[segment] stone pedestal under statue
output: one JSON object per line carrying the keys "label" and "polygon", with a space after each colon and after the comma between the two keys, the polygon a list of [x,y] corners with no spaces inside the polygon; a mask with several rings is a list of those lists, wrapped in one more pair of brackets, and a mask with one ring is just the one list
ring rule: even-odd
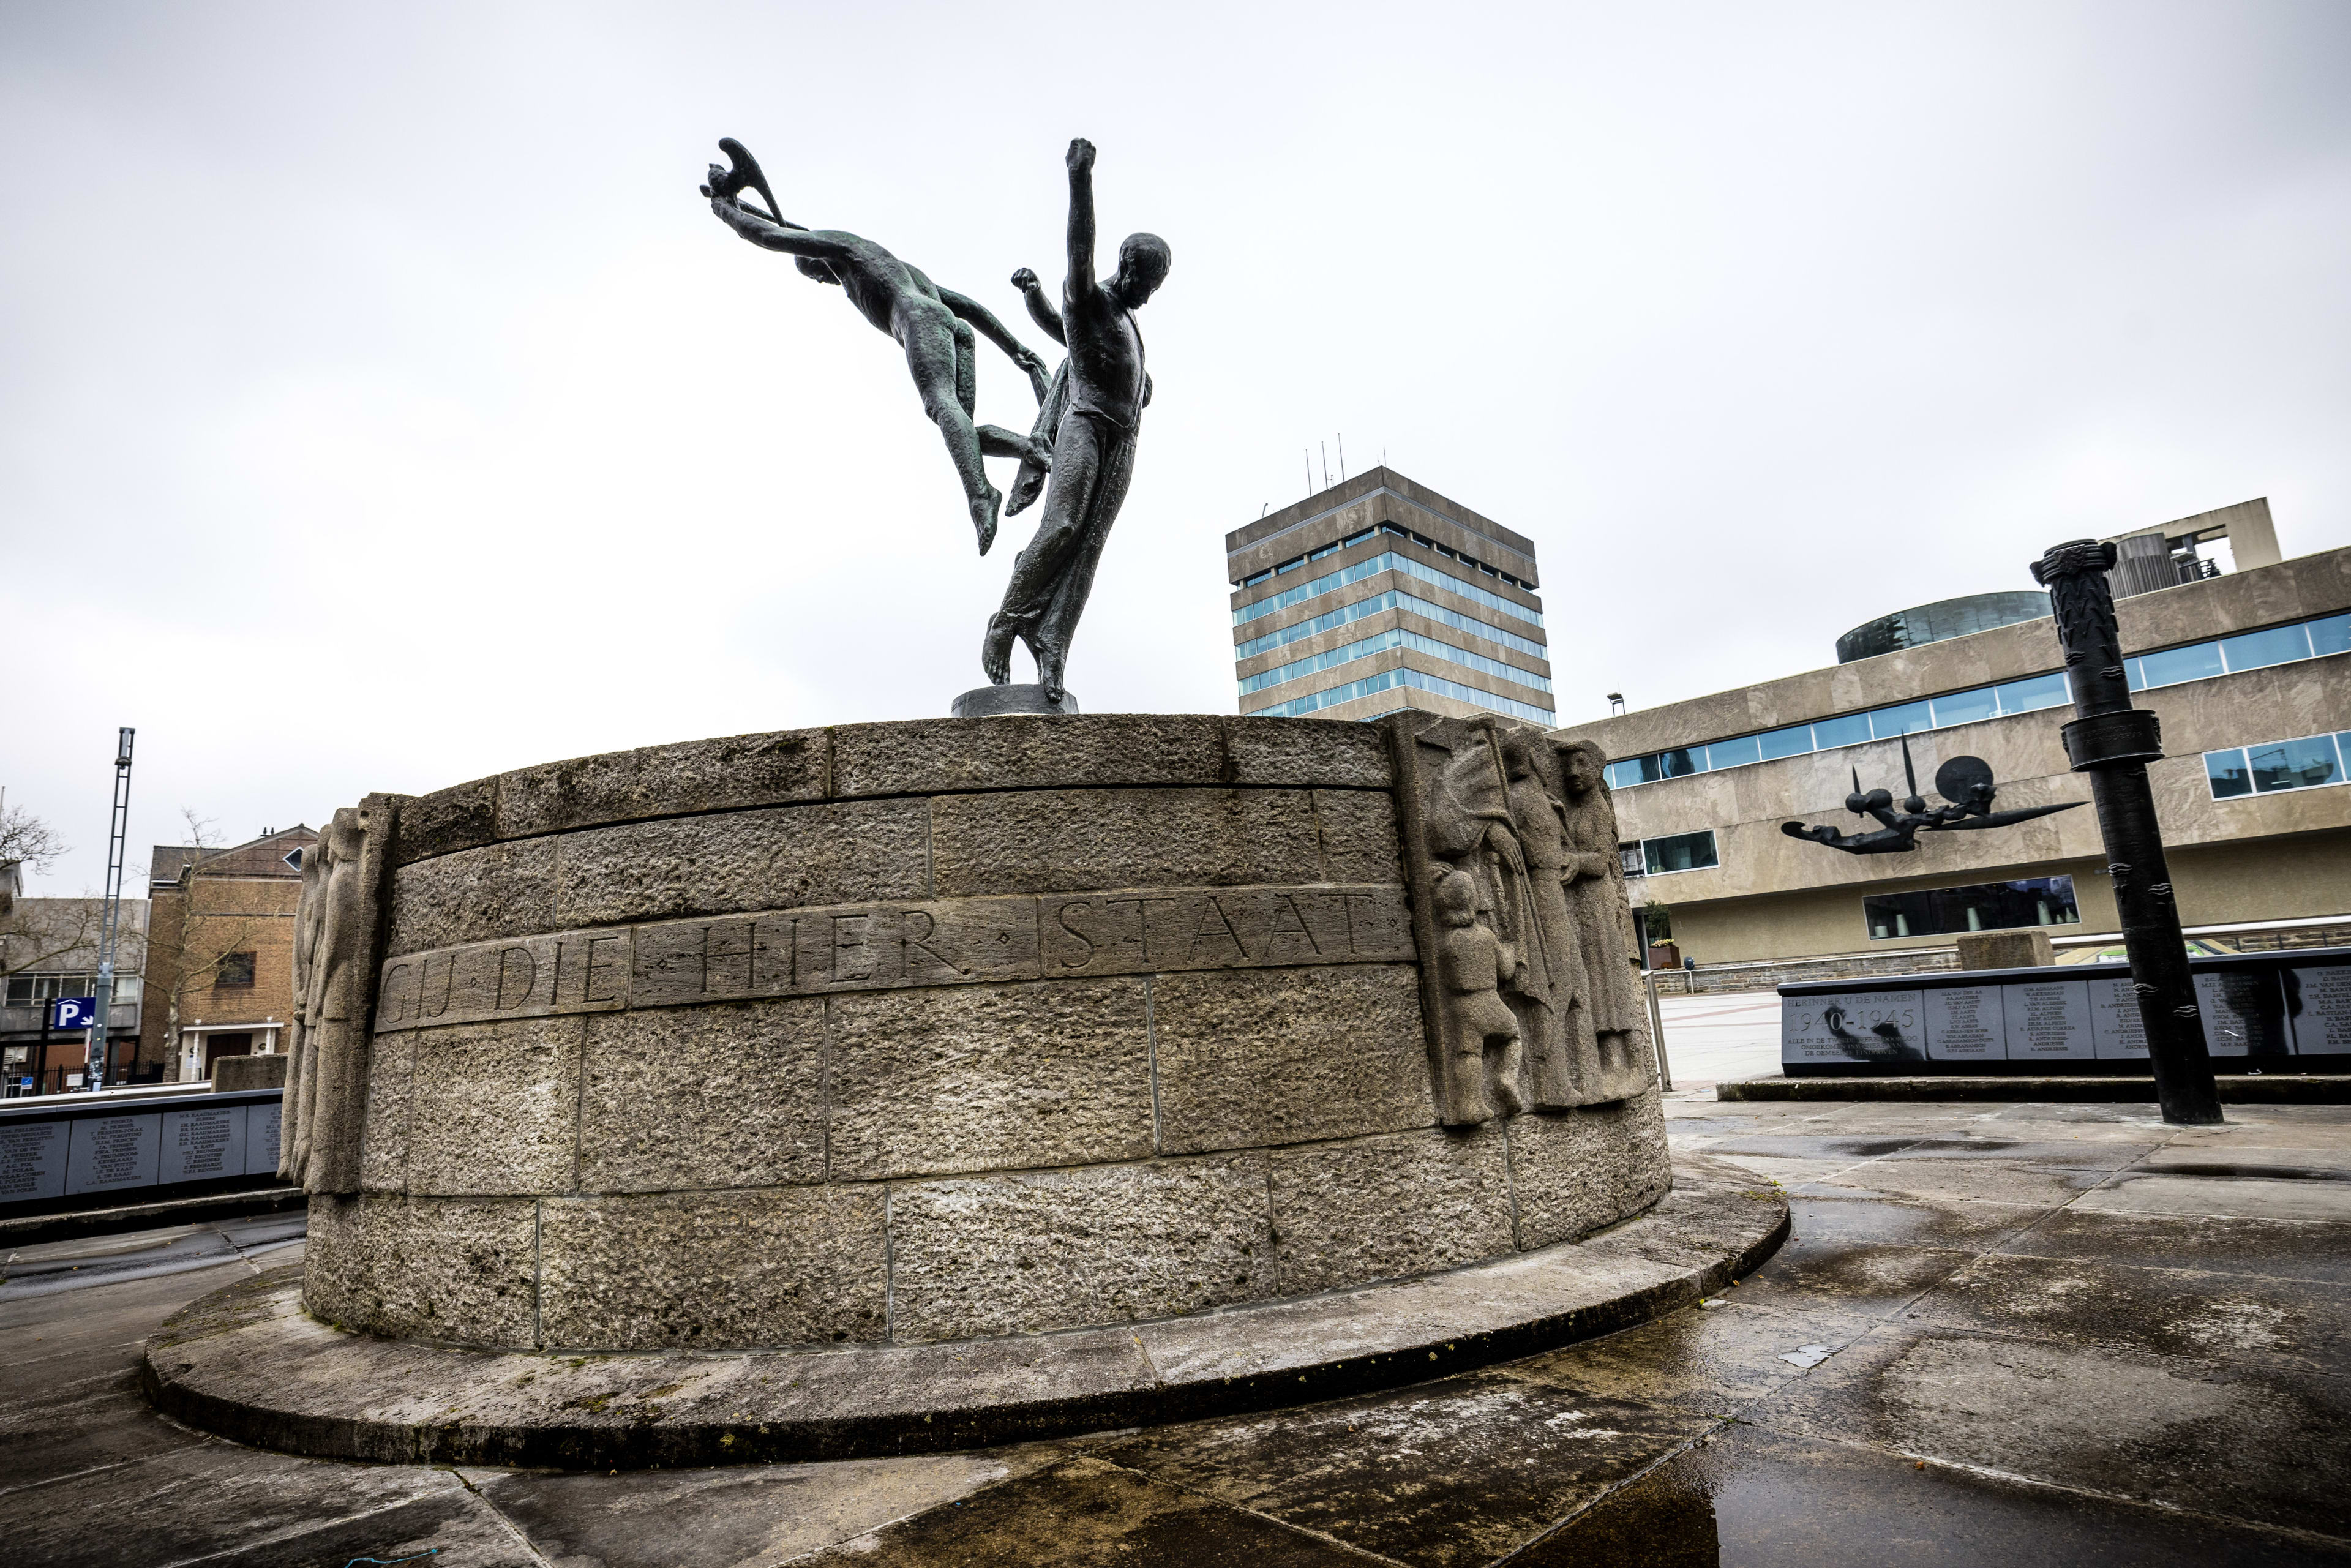
{"label": "stone pedestal under statue", "polygon": [[[1528,1017],[1542,940],[1565,954],[1577,898],[1540,891],[1561,850],[1511,850],[1510,768],[1489,735],[1445,729],[1454,752],[1380,727],[1305,720],[1112,716],[935,720],[743,737],[551,763],[417,798],[371,797],[366,852],[382,862],[365,1019],[310,1029],[288,1098],[310,1158],[311,1224],[303,1276],[231,1334],[183,1333],[204,1354],[150,1351],[158,1401],[203,1426],[311,1452],[366,1453],[406,1440],[384,1400],[414,1377],[574,1380],[614,1356],[822,1357],[836,1393],[822,1415],[767,1408],[757,1454],[710,1427],[649,1458],[639,1438],[580,1437],[579,1410],[482,1416],[486,1429],[538,1431],[557,1462],[628,1463],[901,1449],[1173,1416],[1213,1403],[1237,1365],[1129,1367],[1139,1325],[1181,1323],[1197,1344],[1279,1347],[1280,1313],[1364,1313],[1364,1290],[1502,1267],[1516,1285],[1467,1284],[1455,1322],[1384,1294],[1349,1342],[1265,1350],[1375,1381],[1427,1375],[1394,1357],[1435,1337],[1489,1357],[1644,1316],[1777,1244],[1782,1207],[1705,1195],[1742,1178],[1716,1171],[1642,1242],[1574,1243],[1651,1211],[1673,1183],[1646,1035],[1601,1030],[1609,1082],[1573,1087],[1574,998],[1562,986],[1525,1030],[1540,1061],[1511,1061],[1465,1037],[1446,975],[1426,974],[1432,928],[1450,952],[1480,933],[1534,959],[1487,981],[1492,1030]],[[448,1440],[434,1451],[521,1461],[535,1440]],[[1470,743],[1495,747],[1495,806],[1467,783]],[[1562,974],[1630,944],[1612,928],[1542,972]],[[310,1073],[360,1082],[358,1096],[303,1095]],[[273,1354],[310,1368],[269,1388]],[[1521,758],[1516,806],[1541,810]],[[1500,874],[1509,907],[1472,892]],[[821,1384],[758,1373],[759,1388]]]}

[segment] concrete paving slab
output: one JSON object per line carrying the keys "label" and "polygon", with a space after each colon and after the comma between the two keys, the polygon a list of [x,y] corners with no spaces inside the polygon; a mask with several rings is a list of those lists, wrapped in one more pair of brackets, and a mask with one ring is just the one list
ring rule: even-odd
{"label": "concrete paving slab", "polygon": [[2351,1222],[2351,1184],[2331,1181],[2140,1174],[2125,1172],[2099,1190],[2084,1196],[2076,1206],[2082,1211]]}
{"label": "concrete paving slab", "polygon": [[1976,1568],[1990,1563],[2030,1568],[2268,1568],[2351,1560],[2332,1545],[2134,1503],[2027,1484],[1858,1446],[1740,1427],[1724,1431],[1614,1494],[1565,1529],[1512,1559],[1513,1568],[1675,1568],[1719,1563],[1750,1568]]}
{"label": "concrete paving slab", "polygon": [[1905,1322],[1899,1329],[1880,1328],[1750,1409],[1748,1419],[1773,1429],[1843,1439],[2122,1498],[2172,1504],[2219,1517],[2343,1537],[2346,1532],[2340,1477],[2351,1471],[2351,1384],[2268,1362],[2223,1365]]}
{"label": "concrete paving slab", "polygon": [[2321,1372],[2351,1364],[2351,1287],[2292,1280],[2074,1260],[1996,1255],[1978,1259],[1952,1274],[1909,1309],[1907,1321],[2027,1334],[2078,1344],[2216,1362],[2269,1358]]}
{"label": "concrete paving slab", "polygon": [[2007,1204],[1971,1199],[1884,1198],[1829,1190],[1813,1196],[1791,1196],[1792,1241],[1988,1250],[2026,1232],[2053,1211],[2042,1205]]}
{"label": "concrete paving slab", "polygon": [[968,1497],[982,1489],[1030,1473],[1063,1458],[1060,1450],[1042,1445],[1008,1452],[802,1465],[633,1472],[617,1475],[483,1469],[460,1473],[549,1563],[582,1565],[663,1564],[664,1568],[761,1568],[833,1545]]}
{"label": "concrete paving slab", "polygon": [[1802,1373],[1781,1357],[1806,1343],[1850,1343],[1877,1321],[1843,1307],[1809,1303],[1795,1307],[1762,1304],[1749,1298],[1743,1289],[1720,1295],[1715,1307],[1684,1312],[1594,1342],[1504,1364],[1496,1371],[1583,1392],[1597,1398],[1631,1402],[1728,1418]]}
{"label": "concrete paving slab", "polygon": [[1091,1457],[1081,1456],[794,1561],[796,1565],[854,1564],[862,1568],[1093,1568],[1112,1562],[1123,1568],[1358,1568],[1376,1560],[1261,1516],[1239,1511]]}
{"label": "concrete paving slab", "polygon": [[[365,1563],[392,1563],[410,1559],[409,1568],[547,1568],[546,1560],[533,1551],[493,1509],[464,1489],[455,1489],[270,1539],[242,1544],[216,1555],[187,1560],[172,1568],[364,1568]],[[99,1556],[93,1563],[111,1568],[150,1568],[147,1560],[124,1556]]]}
{"label": "concrete paving slab", "polygon": [[1926,1197],[1938,1200],[1970,1199],[2056,1207],[2077,1199],[2106,1180],[2109,1173],[2095,1169],[2060,1169],[2007,1165],[1991,1161],[1918,1160],[1901,1164],[1879,1160],[1844,1174],[1792,1188],[1792,1196],[1836,1197],[1862,1193],[1897,1197]]}
{"label": "concrete paving slab", "polygon": [[1619,1482],[1713,1427],[1709,1416],[1593,1397],[1584,1392],[1489,1371],[1365,1399],[1338,1401],[1250,1420],[1229,1420],[1153,1430],[1100,1450],[1101,1456],[1174,1485],[1290,1522],[1399,1563],[1437,1568],[1487,1563],[1535,1538]]}
{"label": "concrete paving slab", "polygon": [[2278,1220],[2083,1209],[2077,1207],[2053,1212],[2022,1233],[1996,1244],[1996,1250],[2036,1256],[2204,1269],[2222,1272],[2351,1284],[2351,1224],[2312,1220]]}
{"label": "concrete paving slab", "polygon": [[[470,1496],[456,1477],[444,1470],[338,1464],[262,1454],[224,1443],[209,1442],[179,1448],[131,1464],[67,1477],[19,1496],[7,1535],[11,1560],[41,1564],[84,1564],[145,1568],[195,1560],[234,1549],[246,1552],[412,1503],[429,1502],[432,1520],[452,1519],[469,1512]],[[403,1541],[432,1521],[413,1519],[360,1531],[378,1540]],[[316,1552],[291,1560],[315,1563]]]}

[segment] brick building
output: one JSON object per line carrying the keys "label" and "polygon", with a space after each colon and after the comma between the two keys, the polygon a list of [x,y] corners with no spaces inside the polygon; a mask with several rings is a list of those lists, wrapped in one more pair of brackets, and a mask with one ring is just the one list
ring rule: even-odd
{"label": "brick building", "polygon": [[286,1050],[292,1012],[294,915],[300,894],[302,856],[319,835],[299,825],[222,851],[193,846],[154,846],[151,866],[149,939],[144,1014],[139,1049],[141,1068],[160,1067],[165,1082],[210,1078],[212,1062],[219,1057]]}

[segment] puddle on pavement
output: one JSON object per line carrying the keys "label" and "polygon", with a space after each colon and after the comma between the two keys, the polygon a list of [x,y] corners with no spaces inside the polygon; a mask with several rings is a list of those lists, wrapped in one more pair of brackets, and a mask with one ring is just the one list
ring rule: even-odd
{"label": "puddle on pavement", "polygon": [[1825,1140],[1823,1147],[1835,1153],[1858,1157],[1872,1158],[1897,1153],[1930,1153],[1940,1150],[1964,1150],[1975,1153],[1997,1152],[2019,1146],[2015,1141],[1977,1138],[1862,1138]]}
{"label": "puddle on pavement", "polygon": [[1789,1437],[1754,1427],[1734,1427],[1606,1498],[1586,1513],[1512,1560],[1515,1568],[1877,1568],[1887,1563],[2022,1568],[2042,1564],[2090,1568],[2162,1568],[2305,1561],[2252,1531],[2066,1493],[2016,1485],[1876,1449]]}
{"label": "puddle on pavement", "polygon": [[2189,1163],[2142,1166],[2121,1174],[2126,1176],[2155,1175],[2239,1179],[2292,1180],[2351,1182],[2351,1171],[2274,1166]]}

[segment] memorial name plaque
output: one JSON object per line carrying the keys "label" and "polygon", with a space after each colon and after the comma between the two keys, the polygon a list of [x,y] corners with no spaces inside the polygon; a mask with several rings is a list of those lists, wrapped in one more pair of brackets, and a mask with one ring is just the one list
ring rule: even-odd
{"label": "memorial name plaque", "polygon": [[0,1124],[0,1203],[59,1197],[63,1194],[66,1176],[68,1124],[60,1121],[17,1125]]}
{"label": "memorial name plaque", "polygon": [[2285,1039],[2282,986],[2275,973],[2232,971],[2195,973],[2194,981],[2203,1020],[2208,1052],[2215,1056],[2285,1056],[2292,1051]]}
{"label": "memorial name plaque", "polygon": [[207,1180],[245,1175],[247,1106],[206,1106],[163,1112],[159,1181],[164,1184]]}
{"label": "memorial name plaque", "polygon": [[2087,999],[2095,1056],[2099,1060],[2148,1060],[2144,1024],[2133,982],[2126,977],[2093,978],[2083,983]]}
{"label": "memorial name plaque", "polygon": [[2290,1019],[2294,1048],[2298,1055],[2351,1054],[2351,966],[2337,965],[2323,967],[2295,967],[2286,970]]}
{"label": "memorial name plaque", "polygon": [[69,1124],[71,1134],[67,1166],[66,1192],[69,1195],[154,1185],[158,1176],[162,1117],[160,1113],[81,1119]]}
{"label": "memorial name plaque", "polygon": [[2015,984],[2002,988],[2010,1061],[2094,1059],[2095,1054],[2088,994],[2084,981]]}
{"label": "memorial name plaque", "polygon": [[1920,990],[1804,995],[1782,997],[1782,1061],[1800,1064],[1855,1061],[1925,1061],[1924,1010]]}
{"label": "memorial name plaque", "polygon": [[1929,1058],[1939,1061],[2000,1061],[2011,1055],[2000,988],[1988,985],[1928,988],[1923,998],[1926,1039]]}
{"label": "memorial name plaque", "polygon": [[246,1175],[276,1173],[280,1162],[280,1131],[282,1113],[282,1101],[248,1105],[245,1145],[246,1155],[244,1171]]}

